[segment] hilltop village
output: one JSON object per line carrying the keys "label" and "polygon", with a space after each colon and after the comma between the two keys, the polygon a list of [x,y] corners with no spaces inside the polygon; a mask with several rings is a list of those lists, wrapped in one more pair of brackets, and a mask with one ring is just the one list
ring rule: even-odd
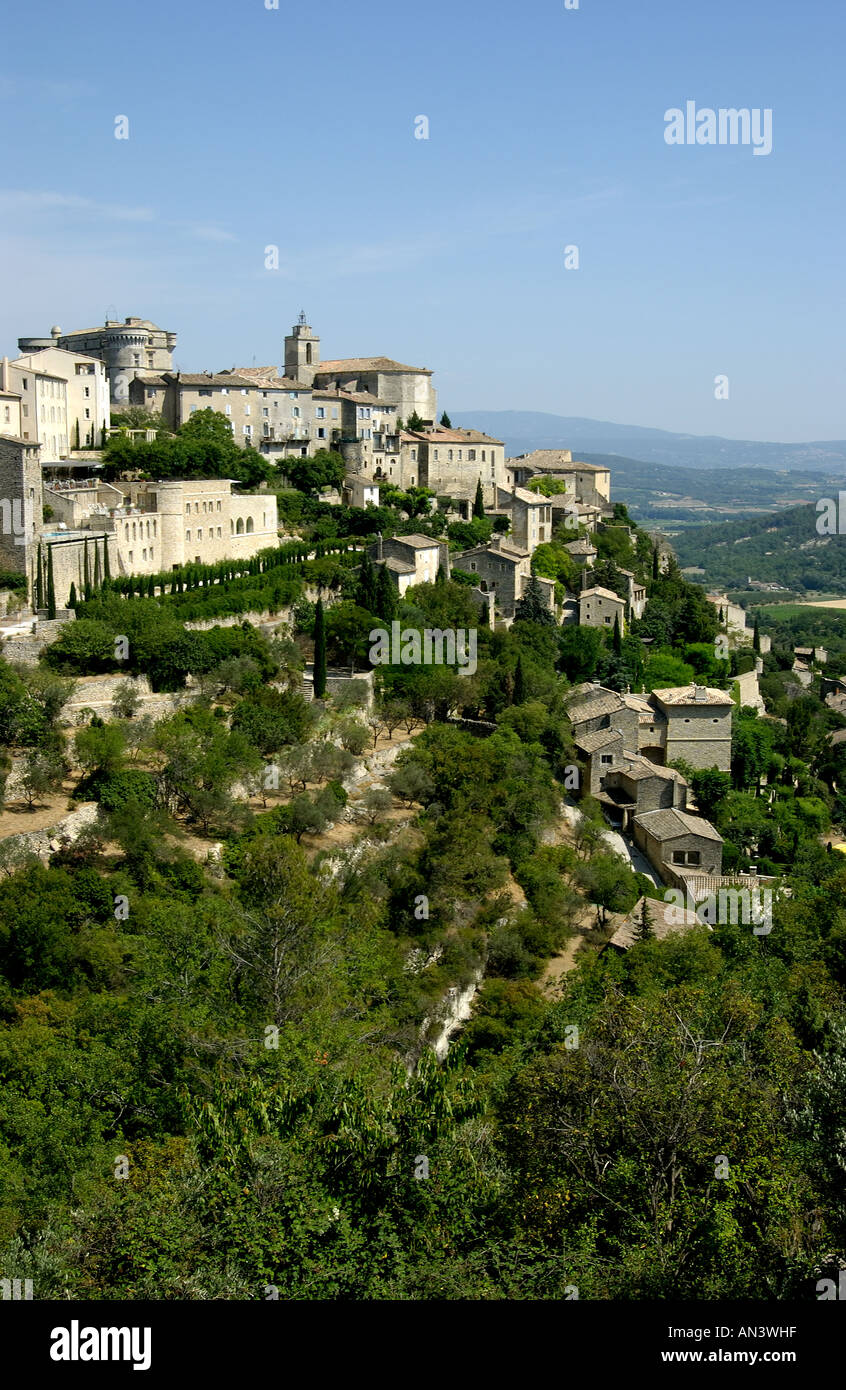
{"label": "hilltop village", "polygon": [[[4,1078],[0,1157],[0,1262],[11,1278],[39,1280],[39,1297],[183,1298],[558,1297],[758,1297],[762,1282],[795,1293],[840,1240],[838,1175],[817,1159],[836,1143],[837,1112],[807,1080],[843,987],[846,673],[822,644],[790,648],[749,620],[730,595],[690,583],[666,542],[640,528],[613,494],[612,473],[559,447],[510,457],[504,442],[439,412],[432,370],[381,356],[323,359],[320,339],[301,313],[277,364],[185,373],[174,366],[176,334],[142,318],[26,339],[0,362],[0,1023]],[[714,1154],[746,1176],[715,1187]]]}

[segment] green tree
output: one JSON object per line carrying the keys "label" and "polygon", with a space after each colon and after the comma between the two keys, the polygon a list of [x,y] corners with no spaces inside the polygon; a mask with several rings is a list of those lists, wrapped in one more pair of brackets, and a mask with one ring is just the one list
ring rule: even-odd
{"label": "green tree", "polygon": [[472,515],[474,519],[481,520],[485,520],[485,513],[483,491],[480,477],[477,482],[472,511]]}
{"label": "green tree", "polygon": [[46,591],[47,613],[48,619],[55,619],[57,611],[55,589],[53,563],[53,549],[52,545],[48,545],[47,550],[47,578]]}
{"label": "green tree", "polygon": [[534,574],[527,582],[524,593],[515,606],[515,620],[535,623],[546,626],[555,626],[555,620],[546,603],[544,592]]}
{"label": "green tree", "polygon": [[315,698],[321,700],[325,697],[327,676],[326,629],[322,600],[318,599],[316,606],[314,640],[314,662],[313,669]]}
{"label": "green tree", "polygon": [[443,428],[450,429],[452,428],[450,418],[445,410],[444,410],[440,419],[440,424]]}
{"label": "green tree", "polygon": [[285,459],[282,466],[293,487],[311,496],[316,496],[326,488],[338,488],[342,485],[346,472],[346,466],[341,455],[333,451],[319,449],[311,456]]}

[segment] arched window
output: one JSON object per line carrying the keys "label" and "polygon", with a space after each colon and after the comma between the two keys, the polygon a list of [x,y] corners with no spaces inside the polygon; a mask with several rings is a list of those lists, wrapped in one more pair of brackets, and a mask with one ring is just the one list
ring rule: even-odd
{"label": "arched window", "polygon": [[246,521],[246,529],[245,527],[247,533],[253,533],[254,529],[253,517],[248,517]]}
{"label": "arched window", "polygon": [[135,541],[137,534],[136,523],[133,522],[132,527],[132,537]]}
{"label": "arched window", "polygon": [[236,534],[244,534],[244,524],[243,519],[239,517],[237,520],[236,529]]}

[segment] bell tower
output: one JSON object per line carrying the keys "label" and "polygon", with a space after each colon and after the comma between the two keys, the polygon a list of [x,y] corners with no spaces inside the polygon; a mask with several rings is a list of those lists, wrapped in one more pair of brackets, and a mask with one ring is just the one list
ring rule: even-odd
{"label": "bell tower", "polygon": [[320,340],[307,323],[305,313],[301,310],[297,322],[285,339],[285,376],[290,378],[305,386],[311,386],[320,360]]}

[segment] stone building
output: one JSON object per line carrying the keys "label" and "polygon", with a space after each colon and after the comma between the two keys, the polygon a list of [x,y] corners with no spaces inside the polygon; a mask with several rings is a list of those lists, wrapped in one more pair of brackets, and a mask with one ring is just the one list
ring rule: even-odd
{"label": "stone building", "polygon": [[729,772],[731,765],[731,724],[733,705],[731,697],[727,692],[695,684],[691,687],[658,689],[652,692],[652,701],[666,721],[663,743],[666,764],[682,758],[697,769],[714,768]]}
{"label": "stone building", "polygon": [[585,786],[590,795],[594,797],[599,797],[606,779],[614,765],[620,761],[624,754],[624,737],[620,729],[610,728],[597,728],[593,731],[574,734],[574,743],[579,752],[586,771]]}
{"label": "stone building", "polygon": [[672,809],[685,810],[688,802],[688,782],[681,773],[673,769],[654,764],[641,755],[626,753],[616,757],[604,778],[603,799],[620,814],[623,831],[628,830],[634,817],[656,810]]}
{"label": "stone building", "polygon": [[[496,607],[502,619],[509,623],[514,617],[517,602],[524,596],[529,581],[532,577],[530,552],[515,545],[495,534],[488,544],[472,548],[453,557],[454,568],[478,575],[482,589],[494,593]],[[537,580],[551,612],[555,612],[555,586],[552,580],[537,575]]]}
{"label": "stone building", "polygon": [[505,484],[505,447],[503,442],[476,430],[438,427],[416,432],[404,430],[400,436],[404,472],[417,474],[417,485],[464,503],[466,507],[472,507],[479,480],[482,486],[485,507],[496,507],[498,488]]}
{"label": "stone building", "polygon": [[575,738],[602,729],[617,729],[623,734],[625,753],[640,755],[659,767],[681,758],[697,768],[716,767],[724,772],[730,770],[732,699],[727,692],[701,686],[671,688],[653,691],[650,695],[612,691],[594,683],[586,683],[573,691],[567,711]]}
{"label": "stone building", "polygon": [[552,541],[552,508],[550,499],[541,494],[520,488],[516,484],[509,490],[497,487],[497,502],[499,510],[506,510],[510,513],[511,525],[511,538],[515,546],[533,553],[537,546]]}
{"label": "stone building", "polygon": [[676,873],[691,869],[707,875],[720,875],[722,870],[722,838],[708,820],[677,809],[657,809],[634,817],[633,829],[635,844],[643,850],[653,867],[661,876],[673,879]]}
{"label": "stone building", "polygon": [[613,631],[616,617],[619,624],[620,636],[625,634],[625,601],[612,591],[600,586],[582,590],[579,596],[579,622],[581,626],[596,627]]}
{"label": "stone building", "polygon": [[[545,477],[565,483],[565,492],[574,495],[583,503],[595,505],[603,514],[610,513],[610,469],[584,462],[573,461],[571,451],[560,449],[540,449],[507,460],[507,468],[517,486],[523,486],[533,478]],[[557,494],[560,498],[566,494]]]}
{"label": "stone building", "polygon": [[375,565],[384,565],[397,587],[401,597],[409,588],[422,583],[435,583],[440,566],[448,578],[450,573],[450,559],[448,544],[420,534],[414,534],[389,538],[379,537],[376,543],[368,548]]}
{"label": "stone building", "polygon": [[58,348],[99,359],[105,364],[109,385],[111,402],[116,406],[126,405],[129,400],[129,384],[141,372],[158,372],[172,370],[172,355],[176,340],[176,334],[159,328],[150,321],[128,316],[123,322],[107,319],[101,327],[63,333],[58,326],[52,328],[49,338],[24,337],[17,340],[21,354],[36,353],[43,349]]}
{"label": "stone building", "polygon": [[[34,436],[42,446],[42,462],[59,460],[75,449],[96,449],[103,445],[110,422],[109,386],[104,365],[99,359],[59,348],[51,347],[21,356],[11,363],[3,362],[3,379],[9,381],[11,390],[20,390],[22,403],[33,402],[27,417],[34,422]],[[64,388],[38,390],[39,382],[64,382]]]}
{"label": "stone building", "polygon": [[35,549],[42,519],[41,470],[38,446],[34,443],[21,438],[0,436],[0,568],[19,574],[27,574],[31,583],[35,570]]}

